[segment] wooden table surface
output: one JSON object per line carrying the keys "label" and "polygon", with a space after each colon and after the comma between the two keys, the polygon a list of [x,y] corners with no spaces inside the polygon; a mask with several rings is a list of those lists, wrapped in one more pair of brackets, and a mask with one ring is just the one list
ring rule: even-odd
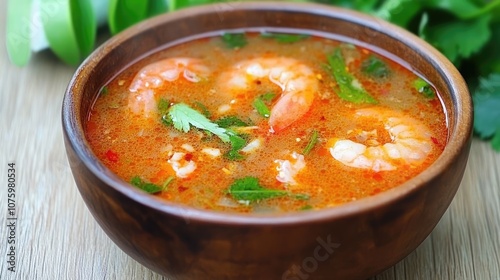
{"label": "wooden table surface", "polygon": [[[107,237],[91,216],[78,192],[66,159],[61,126],[61,104],[65,88],[75,69],[61,63],[49,52],[43,52],[35,55],[28,66],[20,69],[9,62],[5,46],[5,1],[0,1],[0,151],[0,215],[1,219],[0,232],[0,279],[80,279],[84,280],[95,279],[164,279],[127,256]],[[494,153],[489,144],[474,139],[468,166],[460,188],[452,204],[430,236],[408,257],[383,273],[373,278],[378,280],[401,279],[500,279],[500,153]],[[15,207],[17,220],[14,236],[10,232],[7,208],[8,204],[7,177],[9,163],[15,163],[16,187]],[[16,272],[10,272],[8,263],[10,248],[9,240],[15,240]]]}

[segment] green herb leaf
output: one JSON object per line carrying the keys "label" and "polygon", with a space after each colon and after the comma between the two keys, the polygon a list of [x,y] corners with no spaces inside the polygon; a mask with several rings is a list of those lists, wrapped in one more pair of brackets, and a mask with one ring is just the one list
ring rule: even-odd
{"label": "green herb leaf", "polygon": [[235,116],[226,116],[222,118],[216,121],[216,122],[219,126],[223,128],[238,127],[245,127],[250,125],[239,118]]}
{"label": "green herb leaf", "polygon": [[170,103],[167,99],[161,98],[160,99],[157,106],[158,107],[158,111],[162,116],[167,114],[170,107]]}
{"label": "green herb leaf", "polygon": [[309,35],[301,34],[295,34],[275,33],[271,33],[263,32],[265,33],[261,33],[261,37],[266,38],[273,39],[280,43],[292,43],[300,41],[310,37]]}
{"label": "green herb leaf", "polygon": [[225,33],[221,36],[223,41],[227,47],[233,49],[237,49],[243,47],[248,43],[246,37],[245,33]]}
{"label": "green herb leaf", "polygon": [[406,26],[411,20],[420,10],[422,6],[421,1],[409,0],[389,0],[385,1],[382,1],[381,6],[373,13],[377,16],[400,26]]}
{"label": "green herb leaf", "polygon": [[148,183],[142,180],[139,176],[136,176],[131,179],[130,183],[135,186],[147,192],[148,193],[152,194],[160,192],[164,190],[164,188],[159,186],[152,183]]}
{"label": "green herb leaf", "polygon": [[211,114],[206,106],[200,102],[196,101],[195,103],[194,101],[194,106],[201,110],[202,114],[206,117],[209,118],[211,117]]}
{"label": "green herb leaf", "polygon": [[288,191],[284,190],[268,189],[263,187],[259,182],[258,178],[249,176],[243,178],[235,180],[233,184],[228,189],[227,193],[232,195],[233,198],[239,201],[249,202],[253,202],[266,199],[274,198],[278,197],[289,196],[295,199],[304,200],[309,199],[309,195],[305,194],[293,194]]}
{"label": "green herb leaf", "polygon": [[427,83],[426,81],[421,78],[418,78],[414,81],[413,85],[416,91],[420,93],[425,97],[431,99],[435,97],[436,95],[435,91],[432,86]]}
{"label": "green herb leaf", "polygon": [[370,55],[367,59],[362,62],[361,66],[362,72],[363,72],[369,76],[379,79],[387,78],[390,74],[391,72],[389,68],[385,62],[384,62],[379,58],[373,55]]}
{"label": "green herb leaf", "polygon": [[258,179],[254,177],[249,176],[237,180],[229,187],[228,193],[232,195],[233,198],[239,201],[250,201],[250,202],[284,196],[288,195],[288,192],[284,190],[279,190],[267,189],[261,186]]}
{"label": "green herb leaf", "polygon": [[459,65],[462,59],[467,58],[481,50],[481,49],[491,37],[491,32],[489,26],[491,19],[490,15],[465,21],[453,21],[442,23],[436,23],[436,25],[427,24],[422,33],[425,35],[426,40],[432,44],[445,54],[447,58],[451,60],[455,65]]}
{"label": "green herb leaf", "polygon": [[312,210],[314,208],[310,205],[306,205],[302,207],[298,210],[304,211],[308,210]]}
{"label": "green herb leaf", "polygon": [[339,88],[336,92],[339,97],[344,100],[355,103],[366,103],[375,104],[379,102],[375,99],[364,90],[358,80],[350,73],[347,70],[343,56],[340,48],[336,48],[333,54],[327,56],[330,70],[332,74],[337,82]]}
{"label": "green herb leaf", "polygon": [[184,132],[189,132],[191,126],[193,126],[203,130],[206,130],[214,134],[220,138],[224,142],[229,142],[230,138],[228,134],[226,129],[220,127],[215,123],[213,123],[202,114],[183,103],[179,103],[170,107],[169,111],[169,115],[172,121],[175,128]]}
{"label": "green herb leaf", "polygon": [[266,103],[268,103],[273,100],[276,96],[276,94],[272,93],[267,93],[265,94],[260,96],[255,99],[253,103],[253,107],[256,109],[259,114],[265,118],[269,118],[270,116],[270,110],[267,105]]}
{"label": "green herb leaf", "polygon": [[313,130],[311,137],[308,143],[303,152],[304,155],[308,155],[317,143],[319,139],[319,134],[317,130]]}
{"label": "green herb leaf", "polygon": [[240,153],[240,150],[246,146],[247,142],[247,140],[241,136],[236,134],[233,132],[228,132],[231,145],[231,150],[224,154],[224,157],[230,160],[236,161],[237,160],[241,160],[245,159],[245,156]]}
{"label": "green herb leaf", "polygon": [[107,86],[103,86],[100,91],[100,95],[103,96],[104,96],[108,95],[109,91],[108,92],[108,88]]}
{"label": "green herb leaf", "polygon": [[474,124],[474,128],[477,134],[483,139],[492,139],[491,145],[495,150],[500,151],[500,77],[500,73],[495,73],[485,78],[481,78],[479,86],[473,96],[475,113]]}

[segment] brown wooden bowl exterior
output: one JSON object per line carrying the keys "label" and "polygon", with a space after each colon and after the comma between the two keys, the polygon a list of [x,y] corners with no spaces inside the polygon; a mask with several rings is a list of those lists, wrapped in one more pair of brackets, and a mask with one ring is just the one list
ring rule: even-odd
{"label": "brown wooden bowl exterior", "polygon": [[[466,166],[470,145],[472,121],[472,105],[466,85],[454,66],[434,49],[416,37],[399,28],[368,16],[341,9],[314,4],[260,2],[256,3],[235,2],[189,9],[158,17],[139,24],[112,38],[89,57],[76,72],[68,87],[63,104],[63,128],[68,158],[78,188],[89,210],[107,234],[122,250],[147,267],[172,279],[363,279],[378,273],[400,261],[417,247],[431,232],[451,202],[459,186]],[[442,155],[429,169],[403,185],[389,191],[335,208],[301,213],[268,216],[240,215],[199,210],[159,200],[132,187],[109,171],[94,155],[85,139],[83,129],[91,104],[100,88],[118,72],[135,60],[170,42],[193,35],[219,30],[244,28],[248,27],[286,27],[306,29],[338,34],[372,45],[391,53],[407,62],[431,81],[443,95],[449,121],[449,143]]]}

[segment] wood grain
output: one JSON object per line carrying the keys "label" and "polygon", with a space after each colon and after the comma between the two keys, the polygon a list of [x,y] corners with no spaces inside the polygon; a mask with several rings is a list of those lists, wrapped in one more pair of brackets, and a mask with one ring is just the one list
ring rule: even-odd
{"label": "wood grain", "polygon": [[[5,46],[5,20],[6,1],[0,1],[0,37],[2,41],[0,48],[0,149],[1,177],[0,196],[0,245],[1,260],[4,260],[7,253],[7,191],[7,163],[15,161],[17,180],[16,200],[17,204],[16,252],[17,260],[15,273],[8,272],[6,260],[1,262],[0,279],[165,279],[131,259],[113,244],[98,226],[83,203],[76,188],[67,163],[62,137],[60,115],[63,93],[75,68],[64,65],[49,52],[43,52],[35,55],[28,66],[20,69],[9,62]],[[474,139],[468,166],[461,186],[452,204],[436,228],[420,247],[398,264],[372,279],[378,280],[411,279],[500,279],[500,153],[494,153],[488,144]]]}

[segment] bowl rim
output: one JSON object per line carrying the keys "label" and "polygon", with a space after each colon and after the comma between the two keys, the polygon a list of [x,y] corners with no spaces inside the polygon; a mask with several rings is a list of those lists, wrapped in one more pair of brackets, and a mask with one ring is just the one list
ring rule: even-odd
{"label": "bowl rim", "polygon": [[[99,47],[78,67],[70,81],[64,96],[62,106],[62,120],[65,137],[77,156],[92,173],[109,187],[130,199],[146,207],[152,208],[167,215],[176,216],[188,222],[207,223],[225,225],[245,225],[250,226],[308,224],[343,218],[367,212],[402,199],[436,177],[458,158],[461,150],[467,148],[472,132],[473,111],[471,98],[464,80],[453,64],[442,54],[432,46],[409,31],[378,18],[359,12],[329,5],[314,3],[282,2],[245,2],[218,3],[187,8],[153,17],[137,24],[112,37]],[[268,214],[237,213],[200,209],[181,204],[163,200],[135,188],[117,176],[101,163],[89,147],[81,126],[77,121],[73,95],[74,86],[82,81],[86,82],[89,74],[83,74],[85,69],[91,69],[112,50],[123,42],[146,30],[167,22],[197,15],[214,13],[214,11],[229,11],[231,10],[262,10],[276,12],[298,12],[321,16],[331,17],[354,24],[365,26],[400,41],[406,46],[415,50],[440,73],[450,91],[455,93],[452,102],[456,112],[454,126],[449,128],[448,142],[440,156],[426,170],[402,184],[384,192],[330,208],[308,211]]]}

